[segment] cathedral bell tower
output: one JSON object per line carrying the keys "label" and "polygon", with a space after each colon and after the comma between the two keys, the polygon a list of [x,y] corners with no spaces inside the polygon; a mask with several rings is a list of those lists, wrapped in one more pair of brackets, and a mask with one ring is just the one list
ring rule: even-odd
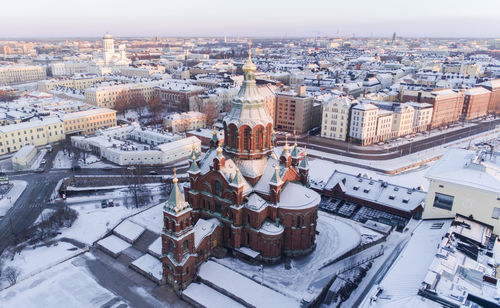
{"label": "cathedral bell tower", "polygon": [[243,160],[264,158],[270,151],[271,147],[271,136],[273,129],[273,121],[267,111],[264,98],[259,92],[255,78],[256,67],[251,58],[251,41],[249,44],[249,55],[248,59],[242,68],[244,73],[244,80],[239,92],[234,98],[232,104],[230,112],[224,119],[224,150],[227,155]]}
{"label": "cathedral bell tower", "polygon": [[172,189],[169,198],[165,203],[163,207],[164,226],[162,234],[162,259],[164,275],[166,279],[176,290],[182,289],[192,281],[195,271],[194,267],[196,256],[194,246],[194,235],[193,228],[192,209],[189,204],[185,200],[182,192],[178,185],[175,168]]}

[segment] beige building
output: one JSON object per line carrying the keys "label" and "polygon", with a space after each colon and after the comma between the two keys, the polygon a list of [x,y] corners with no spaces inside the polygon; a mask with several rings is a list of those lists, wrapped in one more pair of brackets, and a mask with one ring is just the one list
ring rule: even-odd
{"label": "beige building", "polygon": [[293,132],[300,134],[307,132],[314,126],[313,119],[313,106],[314,98],[306,94],[306,90],[305,86],[298,86],[295,91],[279,92],[277,94],[276,111],[276,117],[275,126],[277,130]]}
{"label": "beige building", "polygon": [[349,139],[360,143],[363,145],[367,145],[377,141],[377,121],[379,110],[379,108],[373,104],[369,103],[359,103],[352,108],[351,113],[349,135]]}
{"label": "beige building", "polygon": [[405,104],[397,104],[394,108],[393,114],[393,118],[392,131],[394,137],[404,136],[413,133],[414,112],[415,114],[413,107]]}
{"label": "beige building", "polygon": [[346,141],[349,125],[349,119],[351,106],[357,102],[345,97],[333,97],[325,103],[322,108],[321,133],[322,137],[338,140]]}
{"label": "beige building", "polygon": [[413,131],[416,132],[422,132],[427,131],[430,127],[431,122],[432,118],[433,108],[432,104],[424,103],[409,102],[405,104],[414,108]]}
{"label": "beige building", "polygon": [[184,132],[189,130],[193,130],[201,128],[205,128],[207,118],[206,114],[199,112],[191,111],[189,112],[172,114],[165,118],[164,123],[165,127],[168,128],[170,132],[175,133],[180,132]]}
{"label": "beige building", "polygon": [[41,66],[36,66],[14,65],[7,66],[0,66],[0,85],[3,85],[13,83],[17,83],[31,81],[41,80],[46,78],[46,71],[45,67]]}
{"label": "beige building", "polygon": [[96,106],[110,108],[115,108],[117,101],[122,100],[127,104],[136,97],[143,98],[147,103],[155,96],[155,87],[161,83],[159,82],[146,82],[144,83],[123,84],[95,87],[89,88],[85,90],[85,102]]}
{"label": "beige building", "polygon": [[379,141],[384,141],[391,138],[392,136],[393,114],[393,112],[388,110],[380,109],[379,110],[377,116],[377,127],[376,136],[377,136],[376,140]]}
{"label": "beige building", "polygon": [[116,120],[116,111],[111,109],[105,108],[97,108],[88,110],[70,113],[63,115],[62,118],[64,126],[65,134],[82,134],[86,135],[95,133],[99,129],[112,127],[117,125]]}
{"label": "beige building", "polygon": [[426,199],[426,205],[423,215],[423,219],[454,218],[457,213],[467,217],[471,216],[476,220],[486,223],[494,227],[494,233],[499,233],[500,227],[500,153],[488,153],[484,151],[477,152],[455,148],[449,150],[443,157],[430,168],[426,175],[430,182],[429,190]]}
{"label": "beige building", "polygon": [[55,88],[60,86],[69,88],[73,89],[82,90],[90,87],[94,84],[98,82],[104,81],[106,79],[103,77],[94,76],[92,77],[73,78],[63,79],[55,79],[39,81],[37,85],[38,85],[38,90],[43,92],[47,92]]}

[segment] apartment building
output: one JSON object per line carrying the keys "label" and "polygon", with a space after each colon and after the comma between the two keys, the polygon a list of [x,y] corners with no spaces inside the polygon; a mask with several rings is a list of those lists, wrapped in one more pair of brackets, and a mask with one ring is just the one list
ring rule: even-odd
{"label": "apartment building", "polygon": [[62,79],[57,79],[43,80],[38,82],[37,85],[38,91],[47,92],[57,87],[65,87],[78,90],[82,90],[90,87],[96,83],[104,81],[105,79],[104,77],[94,76],[88,77],[78,77]]}
{"label": "apartment building", "polygon": [[379,108],[373,104],[364,102],[362,102],[352,107],[351,113],[349,133],[349,140],[360,143],[362,145],[367,145],[377,141],[377,120]]}
{"label": "apartment building", "polygon": [[414,108],[406,104],[394,103],[393,116],[392,133],[394,137],[398,137],[407,135],[413,133],[414,113],[415,113]]}
{"label": "apartment building", "polygon": [[314,126],[313,119],[313,103],[314,99],[313,96],[307,95],[305,86],[299,86],[293,91],[277,92],[276,111],[276,128],[283,131],[294,132],[301,134],[307,132]]}
{"label": "apartment building", "polygon": [[462,118],[464,120],[470,120],[485,116],[487,115],[491,95],[491,91],[483,87],[474,87],[465,91],[464,104],[463,103]]}
{"label": "apartment building", "polygon": [[154,98],[155,92],[155,88],[161,83],[152,81],[153,82],[109,85],[87,88],[85,91],[85,102],[99,107],[111,108],[115,108],[117,102],[122,101],[127,104],[132,100],[138,98],[144,99],[147,102]]}
{"label": "apartment building", "polygon": [[84,134],[82,135],[92,134],[96,132],[97,130],[105,128],[113,127],[117,125],[116,120],[116,111],[111,109],[105,108],[97,108],[88,110],[76,112],[65,114],[62,117],[64,128],[65,134],[77,135]]}
{"label": "apartment building", "polygon": [[430,103],[433,107],[433,113],[430,127],[431,129],[443,126],[445,126],[458,121],[462,113],[465,91],[455,91],[451,89],[442,89],[438,90],[429,91],[415,90],[405,90],[403,93],[403,102]]}
{"label": "apartment building", "polygon": [[426,131],[429,129],[432,118],[433,107],[431,104],[425,103],[409,102],[405,104],[414,108],[413,131],[416,132],[421,132]]}
{"label": "apartment building", "polygon": [[164,123],[165,127],[172,133],[183,132],[190,130],[200,129],[201,128],[205,128],[207,118],[206,114],[199,112],[191,111],[184,113],[179,113],[171,114],[165,118]]}
{"label": "apartment building", "polygon": [[18,83],[32,81],[40,80],[46,78],[46,68],[42,66],[15,65],[14,65],[10,65],[6,66],[0,66],[0,85],[4,85],[12,83]]}
{"label": "apartment building", "polygon": [[500,79],[496,79],[494,80],[489,81],[479,84],[483,87],[490,91],[491,91],[490,100],[488,106],[488,114],[495,114],[499,115],[500,113]]}
{"label": "apartment building", "polygon": [[160,102],[168,106],[170,111],[172,110],[184,112],[189,111],[189,104],[190,98],[198,95],[205,91],[205,88],[199,86],[193,85],[185,81],[181,80],[162,81],[155,89],[155,95],[160,98]]}
{"label": "apartment building", "polygon": [[346,97],[333,97],[325,103],[322,108],[321,133],[322,137],[338,140],[345,141],[347,140],[349,125],[349,119],[350,115],[351,107],[357,103],[357,101],[354,101]]}
{"label": "apartment building", "polygon": [[377,117],[376,140],[379,141],[384,141],[391,138],[392,136],[393,114],[393,112],[388,110],[380,109],[378,111]]}

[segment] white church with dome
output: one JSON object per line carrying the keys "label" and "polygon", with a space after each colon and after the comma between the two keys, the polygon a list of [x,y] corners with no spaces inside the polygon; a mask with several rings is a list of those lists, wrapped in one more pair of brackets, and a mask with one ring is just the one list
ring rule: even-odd
{"label": "white church with dome", "polygon": [[108,33],[106,33],[103,38],[103,51],[97,51],[93,53],[93,60],[90,67],[90,73],[96,74],[100,75],[113,73],[119,71],[121,68],[130,66],[131,60],[126,57],[126,48],[125,44],[120,44],[118,47],[118,52],[115,51],[114,40],[112,36]]}

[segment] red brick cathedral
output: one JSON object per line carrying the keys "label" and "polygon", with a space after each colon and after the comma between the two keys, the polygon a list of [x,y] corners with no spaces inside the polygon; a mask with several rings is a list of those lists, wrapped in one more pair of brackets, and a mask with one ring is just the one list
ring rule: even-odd
{"label": "red brick cathedral", "polygon": [[184,185],[182,190],[174,177],[172,191],[164,206],[164,227],[162,235],[162,260],[165,280],[177,289],[184,289],[193,279],[200,264],[212,255],[214,249],[219,246],[225,247],[238,256],[269,262],[278,262],[282,256],[299,256],[311,252],[315,246],[317,212],[320,196],[307,187],[309,167],[306,154],[295,145],[290,147],[287,143],[280,154],[273,150],[272,143],[274,139],[273,122],[266,109],[263,97],[256,86],[255,75],[256,67],[250,57],[243,67],[244,81],[239,93],[233,100],[230,112],[224,119],[224,145],[219,141],[215,131],[211,143],[211,148],[201,159],[193,152],[189,172],[189,182]]}

